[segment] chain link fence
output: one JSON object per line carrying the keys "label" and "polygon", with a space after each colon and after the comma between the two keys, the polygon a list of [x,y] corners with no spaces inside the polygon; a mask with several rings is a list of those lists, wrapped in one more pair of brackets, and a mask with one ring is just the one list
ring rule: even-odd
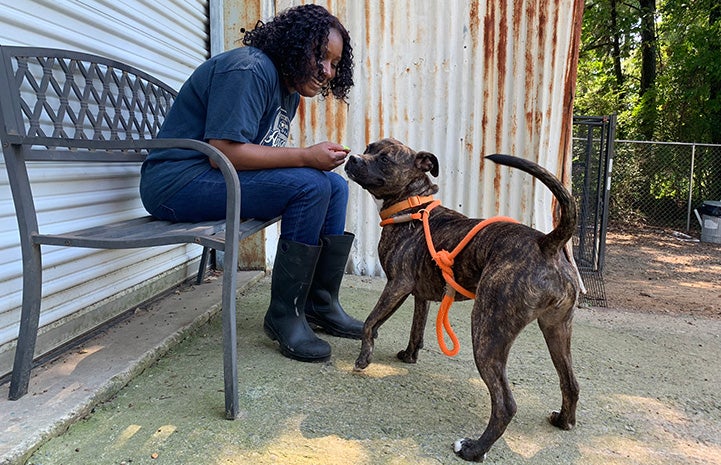
{"label": "chain link fence", "polygon": [[[615,140],[615,115],[600,117],[574,116],[572,183],[574,195],[579,205],[578,229],[573,239],[574,255],[588,292],[581,296],[580,304],[606,307],[606,301],[603,271],[607,227],[632,230],[644,227],[687,234],[691,238],[717,242],[717,230],[710,227],[707,223],[719,224],[716,219],[721,199],[721,145],[686,143]],[[714,216],[714,222],[703,216],[704,227],[700,223],[694,210]],[[705,211],[712,207],[712,214]]]}
{"label": "chain link fence", "polygon": [[695,237],[700,236],[701,228],[693,211],[707,201],[721,201],[721,145],[686,143],[615,140],[609,214],[610,225],[643,225],[680,231]]}

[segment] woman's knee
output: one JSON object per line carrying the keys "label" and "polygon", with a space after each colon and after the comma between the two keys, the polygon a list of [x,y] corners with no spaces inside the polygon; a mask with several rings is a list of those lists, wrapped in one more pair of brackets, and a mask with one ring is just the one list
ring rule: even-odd
{"label": "woman's knee", "polygon": [[342,176],[334,172],[327,172],[327,176],[330,186],[332,196],[340,201],[347,202],[349,194],[349,190],[348,183]]}
{"label": "woman's knee", "polygon": [[318,201],[328,202],[333,193],[334,189],[330,180],[324,172],[308,168],[299,169],[300,173],[296,181],[300,184],[295,187],[300,196],[308,200],[312,199]]}

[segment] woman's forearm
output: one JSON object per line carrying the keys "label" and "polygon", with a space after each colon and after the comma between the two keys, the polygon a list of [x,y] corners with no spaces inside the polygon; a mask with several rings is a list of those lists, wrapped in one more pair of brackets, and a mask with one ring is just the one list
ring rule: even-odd
{"label": "woman's forearm", "polygon": [[[322,170],[331,170],[343,164],[349,150],[342,145],[330,142],[323,142],[306,148],[290,147],[277,147],[265,146],[249,143],[243,143],[220,139],[212,139],[208,142],[225,154],[237,170],[252,170],[291,167],[311,167]],[[211,160],[211,166],[218,168]]]}

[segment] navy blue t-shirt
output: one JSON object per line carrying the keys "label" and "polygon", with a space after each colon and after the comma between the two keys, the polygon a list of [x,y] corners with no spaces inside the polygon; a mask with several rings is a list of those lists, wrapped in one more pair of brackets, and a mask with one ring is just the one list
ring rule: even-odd
{"label": "navy blue t-shirt", "polygon": [[[271,146],[284,146],[288,138],[291,121],[295,115],[301,97],[296,93],[289,93],[281,81],[273,63],[261,50],[251,47],[240,47],[215,56],[199,66],[182,86],[158,134],[158,138],[189,138],[197,140],[222,139]],[[141,169],[140,193],[144,206],[151,212],[195,178],[212,168],[206,156],[197,151],[185,149],[159,149],[151,152]]]}

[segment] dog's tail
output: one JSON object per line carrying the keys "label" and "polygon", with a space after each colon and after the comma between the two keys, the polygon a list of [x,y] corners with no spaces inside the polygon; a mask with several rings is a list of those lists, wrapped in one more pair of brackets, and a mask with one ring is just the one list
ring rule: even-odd
{"label": "dog's tail", "polygon": [[561,211],[560,220],[555,228],[540,239],[539,245],[544,254],[551,255],[558,253],[571,238],[575,231],[577,220],[577,206],[574,198],[558,179],[551,172],[534,162],[518,157],[500,154],[494,154],[485,157],[496,163],[519,169],[534,176],[547,186],[556,198]]}

